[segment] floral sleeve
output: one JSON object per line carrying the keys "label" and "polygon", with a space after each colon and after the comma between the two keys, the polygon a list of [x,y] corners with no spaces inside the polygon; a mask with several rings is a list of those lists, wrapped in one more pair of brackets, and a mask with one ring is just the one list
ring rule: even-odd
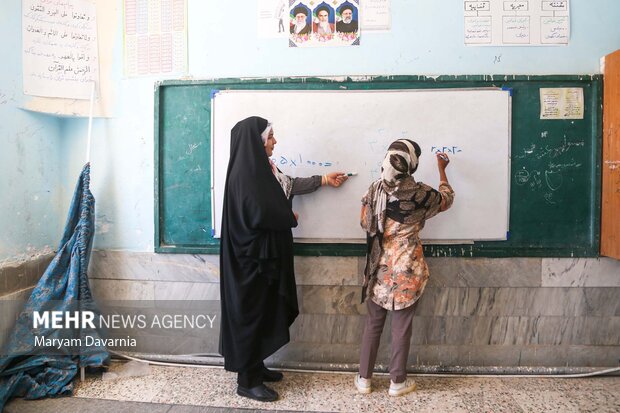
{"label": "floral sleeve", "polygon": [[455,194],[451,186],[446,182],[441,181],[438,191],[437,190],[430,188],[430,192],[428,196],[427,208],[425,216],[426,220],[436,215],[440,212],[446,211],[448,209],[452,206],[454,200]]}
{"label": "floral sleeve", "polygon": [[360,220],[360,224],[362,228],[367,228],[368,226],[368,222],[369,218],[368,215],[370,211],[369,208],[369,203],[368,198],[369,192],[367,191],[364,195],[361,200],[362,205],[361,210]]}

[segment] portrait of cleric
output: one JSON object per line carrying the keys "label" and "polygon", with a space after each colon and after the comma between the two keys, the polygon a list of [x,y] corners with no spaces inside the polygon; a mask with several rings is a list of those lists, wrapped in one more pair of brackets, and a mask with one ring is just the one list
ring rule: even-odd
{"label": "portrait of cleric", "polygon": [[304,5],[300,3],[292,10],[291,14],[292,18],[290,26],[290,33],[297,36],[308,35],[312,30],[309,8]]}
{"label": "portrait of cleric", "polygon": [[326,4],[322,2],[314,11],[313,32],[320,37],[331,37],[335,31],[335,27],[334,23],[335,15],[333,8]]}
{"label": "portrait of cleric", "polygon": [[336,24],[336,31],[343,33],[354,33],[358,31],[358,12],[357,8],[350,3],[345,1],[338,9],[338,13],[340,16],[340,18]]}

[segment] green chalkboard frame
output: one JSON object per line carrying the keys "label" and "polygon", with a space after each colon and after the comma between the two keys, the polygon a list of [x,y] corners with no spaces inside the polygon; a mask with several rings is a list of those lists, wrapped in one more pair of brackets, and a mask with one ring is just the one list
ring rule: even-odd
{"label": "green chalkboard frame", "polygon": [[[210,150],[211,92],[225,89],[288,90],[335,90],[458,88],[498,87],[511,89],[513,96],[510,225],[509,240],[459,245],[425,245],[425,255],[431,256],[498,257],[595,257],[599,255],[600,232],[601,153],[602,131],[602,75],[563,75],[541,76],[509,75],[474,75],[452,76],[447,75],[435,77],[415,76],[385,76],[371,77],[224,79],[202,80],[169,80],[158,83],[155,89],[154,133],[155,137],[154,228],[155,251],[161,253],[219,254],[219,241],[211,236]],[[585,113],[583,120],[539,120],[540,105],[539,92],[540,87],[580,87],[584,89]],[[362,256],[366,246],[358,244],[317,244],[295,243],[296,255],[321,256]],[[565,182],[569,183],[563,191],[555,192],[549,189]],[[557,180],[552,186],[548,179],[549,175]]]}

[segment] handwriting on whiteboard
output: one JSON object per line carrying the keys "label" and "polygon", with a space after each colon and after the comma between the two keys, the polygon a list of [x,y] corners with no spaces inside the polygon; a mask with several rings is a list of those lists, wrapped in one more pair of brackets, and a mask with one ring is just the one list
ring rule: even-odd
{"label": "handwriting on whiteboard", "polygon": [[273,163],[278,166],[299,167],[305,166],[322,167],[330,167],[333,165],[333,161],[306,158],[301,154],[297,154],[292,156],[286,155],[273,156],[270,158]]}
{"label": "handwriting on whiteboard", "polygon": [[462,149],[458,146],[432,146],[430,151],[434,154],[441,153],[454,154],[462,152]]}

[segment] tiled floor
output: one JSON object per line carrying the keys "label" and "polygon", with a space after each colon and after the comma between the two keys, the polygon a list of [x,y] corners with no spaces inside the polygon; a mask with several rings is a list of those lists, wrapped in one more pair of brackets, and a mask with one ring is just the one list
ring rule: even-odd
{"label": "tiled floor", "polygon": [[[78,383],[74,397],[36,401],[15,400],[7,405],[6,413],[49,412],[168,412],[172,413],[191,412],[208,412],[261,410],[328,412],[585,412],[620,412],[620,376],[577,379],[547,378],[515,378],[416,376],[418,391],[402,397],[394,398],[387,395],[389,376],[376,376],[373,380],[373,393],[366,395],[357,394],[352,383],[353,374],[325,373],[285,372],[285,380],[272,386],[280,393],[280,400],[273,403],[262,403],[239,397],[235,394],[236,376],[219,368],[204,368],[151,366],[150,374],[142,377],[129,377],[103,382],[99,376],[89,376],[84,383]],[[123,367],[120,363],[113,363],[112,372]]]}

